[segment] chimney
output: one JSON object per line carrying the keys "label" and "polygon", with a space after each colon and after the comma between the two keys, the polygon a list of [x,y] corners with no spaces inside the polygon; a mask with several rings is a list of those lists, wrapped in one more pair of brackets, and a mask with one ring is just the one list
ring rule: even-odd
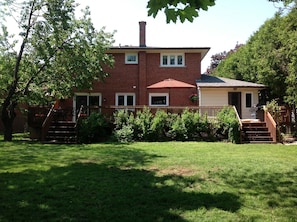
{"label": "chimney", "polygon": [[139,24],[139,47],[146,47],[146,22],[144,21],[140,21]]}

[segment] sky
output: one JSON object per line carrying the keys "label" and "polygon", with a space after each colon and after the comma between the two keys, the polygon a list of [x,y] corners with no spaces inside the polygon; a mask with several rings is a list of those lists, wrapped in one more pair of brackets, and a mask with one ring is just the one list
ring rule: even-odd
{"label": "sky", "polygon": [[90,7],[93,23],[98,30],[105,26],[107,32],[116,31],[114,36],[115,46],[122,45],[126,45],[139,46],[139,21],[146,21],[146,45],[154,47],[210,47],[211,49],[202,61],[202,73],[205,72],[211,61],[210,56],[220,52],[232,50],[237,43],[244,44],[254,32],[256,32],[259,28],[267,19],[272,18],[278,10],[278,6],[266,0],[217,0],[215,6],[209,8],[208,11],[200,11],[199,16],[195,19],[193,23],[188,22],[182,23],[180,22],[167,24],[165,15],[160,11],[156,18],[147,16],[147,0],[76,0],[83,7],[87,5]]}

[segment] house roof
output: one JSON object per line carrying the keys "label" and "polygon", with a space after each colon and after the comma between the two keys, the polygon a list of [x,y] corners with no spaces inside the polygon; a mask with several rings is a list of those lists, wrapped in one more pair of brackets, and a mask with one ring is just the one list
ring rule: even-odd
{"label": "house roof", "polygon": [[117,47],[110,47],[108,51],[107,49],[107,53],[124,53],[128,52],[133,53],[141,51],[144,51],[148,53],[168,53],[172,52],[177,53],[201,53],[201,60],[204,58],[210,49],[210,47],[148,47],[128,46],[119,46]]}
{"label": "house roof", "polygon": [[232,79],[220,77],[212,76],[204,74],[202,74],[200,79],[196,81],[197,87],[204,88],[232,88],[236,87],[247,88],[265,88],[266,86],[262,84],[253,83],[245,81],[243,81]]}
{"label": "house roof", "polygon": [[196,88],[196,86],[180,81],[173,79],[165,79],[165,80],[158,82],[147,87],[148,89],[165,88]]}

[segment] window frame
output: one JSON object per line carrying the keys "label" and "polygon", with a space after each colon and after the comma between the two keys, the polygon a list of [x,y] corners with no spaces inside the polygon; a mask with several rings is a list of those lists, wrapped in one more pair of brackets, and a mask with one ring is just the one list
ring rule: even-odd
{"label": "window frame", "polygon": [[[115,96],[115,106],[135,106],[136,102],[136,97],[135,93],[116,93]],[[128,96],[133,96],[133,105],[127,105],[128,100]],[[119,101],[118,97],[120,96],[124,96],[124,105],[119,105]]]}
{"label": "window frame", "polygon": [[[138,53],[125,53],[125,64],[138,64]],[[129,56],[135,56],[135,61],[130,61],[128,60]]]}
{"label": "window frame", "polygon": [[[160,106],[165,107],[169,106],[169,93],[149,93],[149,106]],[[152,104],[152,98],[155,97],[162,97],[165,96],[166,98],[166,104]]]}
{"label": "window frame", "polygon": [[[102,106],[102,93],[89,93],[77,92],[79,93],[74,93],[73,100],[73,121],[75,121],[77,117],[77,113],[76,113],[79,108],[80,110],[80,107],[77,107],[77,96],[83,96],[87,97],[87,102],[86,106],[89,107],[90,107],[90,97],[94,96],[98,96],[99,98],[98,97],[99,101],[98,99],[99,106],[98,104],[99,107]],[[90,109],[87,109],[87,113],[89,116],[90,112]],[[101,111],[100,107],[99,110],[100,111]]]}
{"label": "window frame", "polygon": [[[185,67],[185,53],[161,53],[160,56],[160,66],[163,67]],[[182,60],[181,65],[180,62],[179,63],[180,59],[181,56]],[[166,60],[164,60],[165,58],[163,57],[166,57]],[[174,61],[174,64],[171,62]],[[172,60],[173,59],[175,60]]]}

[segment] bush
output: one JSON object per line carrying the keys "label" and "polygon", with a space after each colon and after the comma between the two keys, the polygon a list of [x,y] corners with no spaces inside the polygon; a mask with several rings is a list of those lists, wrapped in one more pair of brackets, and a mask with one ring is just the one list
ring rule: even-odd
{"label": "bush", "polygon": [[235,143],[239,143],[240,141],[240,135],[239,122],[237,118],[236,114],[233,108],[231,107],[225,107],[217,114],[218,128],[218,132],[229,141]]}
{"label": "bush", "polygon": [[134,125],[133,127],[135,131],[134,134],[136,137],[135,139],[142,141],[148,141],[150,137],[150,131],[151,123],[153,118],[153,114],[151,112],[149,108],[145,108],[141,111],[138,111],[134,120]]}
{"label": "bush", "polygon": [[168,140],[167,134],[168,136],[169,124],[167,123],[171,122],[169,120],[170,116],[164,111],[162,110],[158,110],[155,114],[152,120],[149,131],[150,131],[149,136],[149,140],[152,141],[164,141]]}
{"label": "bush", "polygon": [[81,143],[90,143],[102,141],[107,139],[109,135],[109,131],[110,131],[108,122],[104,115],[100,113],[90,113],[92,114],[88,117],[80,121],[78,127],[78,141]]}
{"label": "bush", "polygon": [[176,115],[175,121],[173,121],[173,123],[169,132],[173,140],[182,141],[186,141],[188,139],[187,130],[187,129],[181,116],[180,115]]}
{"label": "bush", "polygon": [[114,135],[116,140],[120,142],[130,142],[134,140],[135,138],[135,129],[134,131],[135,125],[135,120],[132,112],[130,114],[128,110],[118,110],[118,111],[114,113],[114,130],[113,135]]}
{"label": "bush", "polygon": [[119,142],[126,143],[131,142],[135,139],[133,139],[134,135],[134,131],[131,125],[125,125],[120,129],[118,129],[114,131],[114,135],[116,140]]}
{"label": "bush", "polygon": [[186,108],[181,115],[173,113],[167,113],[163,110],[159,110],[153,115],[148,107],[142,111],[138,111],[135,115],[131,114],[124,110],[120,110],[114,114],[114,120],[115,128],[114,135],[117,141],[121,142],[142,141],[165,141],[169,140],[186,141],[213,141],[217,139],[215,133],[216,132],[223,138],[233,142],[239,142],[239,123],[237,120],[236,115],[233,109],[229,107],[226,107],[219,112],[217,122],[209,122],[207,115],[201,116],[199,112],[193,112]]}

